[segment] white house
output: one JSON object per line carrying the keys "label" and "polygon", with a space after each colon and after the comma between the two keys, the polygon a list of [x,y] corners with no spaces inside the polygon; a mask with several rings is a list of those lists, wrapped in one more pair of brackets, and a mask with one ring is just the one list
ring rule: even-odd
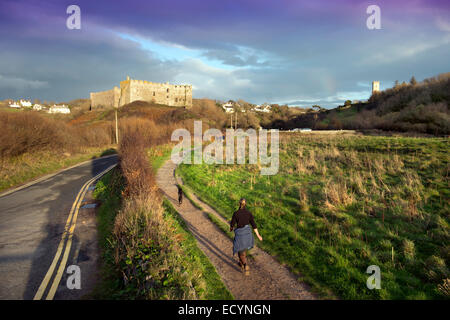
{"label": "white house", "polygon": [[31,101],[22,100],[21,98],[20,103],[20,105],[23,107],[32,107],[32,105]]}
{"label": "white house", "polygon": [[266,105],[260,106],[262,105],[257,105],[254,107],[254,111],[258,112],[262,112],[267,113],[271,112],[271,107],[270,105]]}
{"label": "white house", "polygon": [[48,113],[59,113],[68,114],[70,113],[70,109],[67,106],[63,105],[53,105],[53,106],[49,108]]}
{"label": "white house", "polygon": [[225,111],[227,113],[232,113],[234,112],[234,108],[232,103],[229,102],[224,104],[223,103],[222,107]]}
{"label": "white house", "polygon": [[291,132],[310,132],[313,130],[309,128],[294,128],[296,129],[292,129]]}
{"label": "white house", "polygon": [[43,107],[39,104],[34,104],[33,106],[33,110],[39,111],[42,110]]}
{"label": "white house", "polygon": [[13,108],[17,108],[20,109],[21,107],[20,105],[13,101],[11,103],[10,101],[9,107]]}

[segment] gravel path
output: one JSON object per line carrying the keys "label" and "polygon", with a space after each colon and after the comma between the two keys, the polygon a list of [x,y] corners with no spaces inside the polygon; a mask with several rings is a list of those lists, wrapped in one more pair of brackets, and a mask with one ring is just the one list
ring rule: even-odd
{"label": "gravel path", "polygon": [[[207,256],[215,267],[222,280],[236,299],[246,299],[251,300],[262,299],[279,300],[292,299],[296,300],[305,299],[318,299],[310,291],[306,285],[297,281],[295,276],[285,267],[279,263],[270,255],[255,246],[250,252],[253,257],[247,260],[250,267],[250,276],[245,276],[239,268],[237,253],[233,258],[232,251],[232,240],[212,222],[205,213],[195,207],[188,199],[184,198],[181,206],[178,205],[177,182],[181,184],[181,180],[175,177],[176,165],[169,159],[157,172],[157,184],[174,206],[181,216],[186,222],[188,227],[195,237],[199,247]],[[225,221],[216,211],[198,199],[194,194],[190,194],[191,198],[206,211]]]}

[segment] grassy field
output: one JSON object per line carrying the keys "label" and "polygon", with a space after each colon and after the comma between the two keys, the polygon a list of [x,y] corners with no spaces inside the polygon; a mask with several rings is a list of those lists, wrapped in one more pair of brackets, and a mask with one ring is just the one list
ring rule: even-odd
{"label": "grassy field", "polygon": [[91,159],[106,155],[112,154],[117,152],[112,148],[99,147],[93,148],[86,148],[85,152],[73,154],[48,151],[43,151],[23,154],[15,157],[4,159],[0,162],[0,192],[27,182],[45,175],[76,164]]}
{"label": "grassy field", "polygon": [[[449,166],[448,157],[450,150],[448,139],[357,136],[306,136],[289,134],[280,136],[280,170],[276,176],[260,176],[258,165],[180,165],[178,172],[194,192],[229,220],[236,209],[239,198],[247,198],[249,208],[253,213],[264,241],[259,245],[285,263],[295,272],[301,273],[304,280],[312,285],[317,291],[344,299],[447,299],[450,295],[449,271],[450,255],[449,228]],[[365,270],[371,265],[378,265],[381,270],[381,290],[369,290],[366,285],[368,275]]]}

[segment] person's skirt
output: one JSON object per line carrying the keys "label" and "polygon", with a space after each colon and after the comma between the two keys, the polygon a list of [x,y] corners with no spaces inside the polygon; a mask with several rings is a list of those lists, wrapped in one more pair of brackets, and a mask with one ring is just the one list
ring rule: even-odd
{"label": "person's skirt", "polygon": [[235,229],[235,235],[233,243],[233,255],[238,252],[239,252],[253,248],[254,244],[254,239],[250,225],[247,224],[247,225],[241,228],[239,228]]}

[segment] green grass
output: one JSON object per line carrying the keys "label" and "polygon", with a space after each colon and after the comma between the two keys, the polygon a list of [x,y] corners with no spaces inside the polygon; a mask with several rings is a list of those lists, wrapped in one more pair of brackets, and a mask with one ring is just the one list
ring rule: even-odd
{"label": "green grass", "polygon": [[172,147],[174,147],[170,144],[166,144],[158,146],[148,149],[147,154],[148,152],[149,159],[154,172],[156,173],[160,167],[164,164],[165,161],[169,159],[172,151]]}
{"label": "green grass", "polygon": [[70,155],[51,152],[39,152],[31,154],[26,154],[10,159],[6,159],[1,163],[0,170],[0,192],[15,187],[43,176],[71,166],[85,161],[91,159],[111,154],[116,153],[115,149],[95,148],[91,148],[84,153]]}
{"label": "green grass", "polygon": [[185,253],[185,258],[189,264],[193,265],[201,271],[202,277],[206,283],[205,300],[229,300],[234,298],[225,286],[222,281],[216,270],[204,253],[198,248],[195,238],[188,229],[185,223],[181,218],[176,210],[168,200],[164,200],[165,216],[166,219],[175,226],[176,232],[182,235],[184,239],[179,243]]}
{"label": "green grass", "polygon": [[[204,201],[215,208],[222,215],[229,220],[236,209],[239,198],[245,197],[248,201],[249,208],[253,213],[264,241],[259,245],[286,264],[294,271],[304,275],[304,280],[320,291],[346,299],[439,299],[449,297],[436,288],[450,275],[448,270],[449,252],[449,219],[448,156],[450,149],[447,139],[368,137],[308,137],[292,136],[292,138],[282,138],[280,145],[280,170],[276,176],[261,176],[255,165],[181,165],[178,171],[187,185]],[[371,264],[379,265],[382,275],[382,290],[369,290],[366,286],[366,268]]]}
{"label": "green grass", "polygon": [[336,116],[341,120],[350,120],[355,116],[358,114],[356,106],[350,106],[349,108],[336,110]]}
{"label": "green grass", "polygon": [[100,268],[101,276],[91,296],[94,299],[120,299],[123,294],[123,290],[120,278],[117,274],[117,270],[114,267],[114,251],[110,243],[116,215],[120,208],[122,200],[121,193],[124,188],[124,182],[121,176],[118,168],[115,168],[105,175],[98,181],[93,195],[95,199],[101,201],[101,205],[97,212],[97,221],[99,246],[101,253],[101,266]]}

